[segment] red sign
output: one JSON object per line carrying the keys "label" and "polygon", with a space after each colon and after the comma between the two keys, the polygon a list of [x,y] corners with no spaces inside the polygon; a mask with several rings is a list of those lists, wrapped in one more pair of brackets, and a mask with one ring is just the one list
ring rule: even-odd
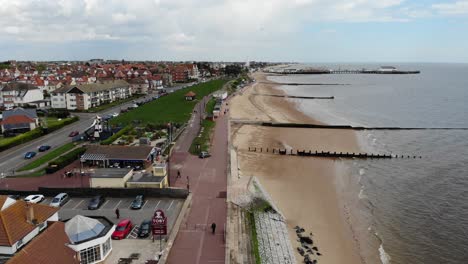
{"label": "red sign", "polygon": [[152,223],[153,235],[167,235],[167,218],[162,210],[158,209],[159,210],[156,210],[152,219]]}

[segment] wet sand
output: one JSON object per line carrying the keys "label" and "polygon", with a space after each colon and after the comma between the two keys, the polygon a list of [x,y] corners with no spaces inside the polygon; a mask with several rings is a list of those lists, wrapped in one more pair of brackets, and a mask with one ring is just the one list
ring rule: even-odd
{"label": "wet sand", "polygon": [[[348,216],[347,210],[340,200],[336,182],[340,180],[339,160],[306,157],[284,156],[262,153],[248,152],[248,147],[279,148],[291,148],[296,149],[353,152],[359,152],[356,136],[353,131],[324,129],[280,128],[265,127],[241,124],[231,124],[231,141],[237,153],[239,173],[241,177],[255,176],[263,186],[286,219],[290,238],[294,248],[299,246],[294,228],[297,225],[304,228],[307,233],[312,232],[314,243],[322,254],[318,259],[320,263],[362,263],[358,242],[355,238],[347,220]],[[263,73],[257,73],[253,76],[258,82],[232,99],[230,105],[230,120],[245,120],[310,123],[317,124],[321,123],[298,111],[293,103],[284,98],[256,95],[251,94],[284,94],[281,90],[275,89],[275,84],[268,81]],[[302,263],[302,258],[295,249],[297,262]]]}

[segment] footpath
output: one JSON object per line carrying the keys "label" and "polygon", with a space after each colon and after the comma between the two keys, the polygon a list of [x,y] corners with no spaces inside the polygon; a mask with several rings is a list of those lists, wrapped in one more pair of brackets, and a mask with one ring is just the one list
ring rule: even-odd
{"label": "footpath", "polygon": [[[192,202],[190,212],[182,223],[166,263],[225,263],[225,229],[227,208],[226,204],[228,148],[228,117],[223,115],[217,118],[212,140],[211,157],[205,159],[201,159],[188,153],[191,142],[198,134],[200,126],[200,112],[194,113],[186,129],[177,142],[170,160],[170,182],[172,187],[189,188],[192,195]],[[211,226],[212,222],[216,224],[216,232],[212,235]],[[177,171],[181,172],[181,177],[177,178]]]}

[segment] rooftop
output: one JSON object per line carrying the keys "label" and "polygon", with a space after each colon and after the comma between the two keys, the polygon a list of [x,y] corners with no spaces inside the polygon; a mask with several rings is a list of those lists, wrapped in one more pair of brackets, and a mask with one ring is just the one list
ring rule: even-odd
{"label": "rooftop", "polygon": [[87,216],[77,215],[72,218],[64,221],[65,223],[65,231],[69,239],[71,244],[75,245],[83,243],[104,236],[111,230],[114,225],[111,221],[104,217],[98,216]]}
{"label": "rooftop", "polygon": [[132,171],[132,169],[126,168],[102,168],[97,169],[94,169],[92,173],[91,174],[91,178],[124,178],[128,173]]}
{"label": "rooftop", "polygon": [[84,159],[88,159],[93,161],[92,155],[95,155],[96,159],[95,160],[102,160],[106,159],[113,160],[146,160],[154,148],[151,146],[126,146],[108,145],[110,146],[102,145],[88,145],[86,153],[81,157]]}

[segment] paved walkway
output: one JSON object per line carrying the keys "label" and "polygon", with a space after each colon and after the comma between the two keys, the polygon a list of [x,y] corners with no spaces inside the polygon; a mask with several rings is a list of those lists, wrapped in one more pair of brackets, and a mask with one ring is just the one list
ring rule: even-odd
{"label": "paved walkway", "polygon": [[[227,157],[228,132],[227,127],[227,116],[222,116],[217,119],[214,134],[211,151],[212,157],[205,159],[200,159],[187,153],[190,144],[198,132],[199,115],[195,114],[179,141],[171,158],[171,186],[186,188],[188,183],[193,196],[191,208],[188,217],[182,224],[174,244],[169,255],[168,263],[225,263],[225,251],[224,230],[226,221]],[[217,224],[216,233],[212,235],[210,227],[213,222]],[[176,178],[178,169],[181,173],[181,178]]]}

